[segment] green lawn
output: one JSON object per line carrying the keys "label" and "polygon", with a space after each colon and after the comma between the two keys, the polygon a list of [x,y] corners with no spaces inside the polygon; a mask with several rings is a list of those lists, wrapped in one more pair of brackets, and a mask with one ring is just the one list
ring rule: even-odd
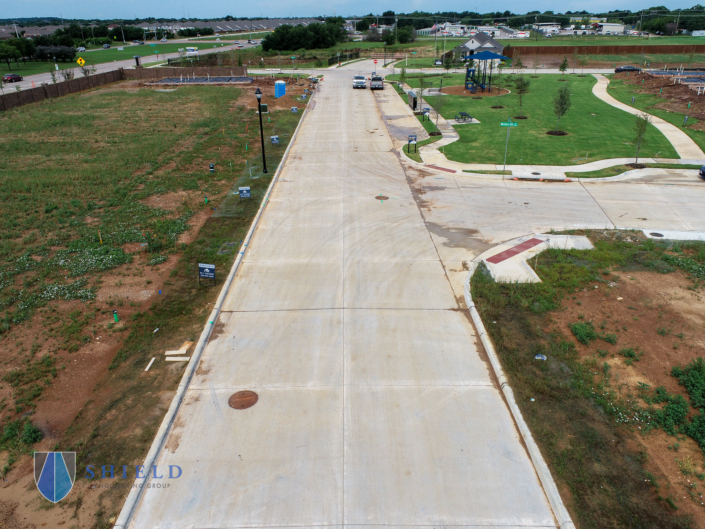
{"label": "green lawn", "polygon": [[[619,165],[588,172],[566,172],[566,176],[577,178],[601,178],[615,176],[634,169],[632,167],[625,165]],[[695,170],[700,169],[700,165],[676,164],[643,164],[648,168],[684,169]]]}
{"label": "green lawn", "polygon": [[613,78],[613,76],[608,76],[611,77],[609,93],[616,99],[624,103],[631,105],[631,98],[635,97],[634,107],[649,113],[677,126],[692,138],[698,145],[701,149],[705,150],[705,131],[696,130],[691,127],[699,122],[696,118],[689,117],[687,127],[682,127],[685,114],[678,112],[669,112],[654,107],[659,103],[665,101],[663,98],[646,93],[641,93],[639,85],[633,85],[627,84],[622,80]]}
{"label": "green lawn", "polygon": [[[100,50],[77,53],[76,60],[81,56],[89,65],[93,65],[130,59],[136,55],[145,56],[160,54],[160,58],[164,53],[174,53],[186,47],[186,43],[161,43],[154,45],[124,45],[121,52],[117,45],[107,50]],[[48,72],[54,68],[54,64],[50,62],[41,62],[29,61],[25,64],[21,63],[17,64],[13,63],[8,70],[6,63],[0,64],[0,74],[11,72],[24,76]],[[78,64],[74,61],[69,63],[62,62],[58,63],[60,69],[71,68],[78,68]],[[214,44],[203,44],[198,45],[200,53],[212,51]],[[221,42],[216,46],[221,48]]]}
{"label": "green lawn", "polygon": [[[593,77],[565,76],[571,88],[572,106],[560,122],[559,129],[568,132],[568,136],[551,137],[545,133],[556,128],[556,118],[553,112],[553,99],[558,89],[563,83],[558,75],[541,75],[537,78],[531,78],[530,92],[524,98],[524,113],[530,119],[518,120],[519,125],[511,131],[507,160],[509,164],[571,165],[609,158],[630,157],[636,153],[632,143],[635,118],[602,102],[592,94],[591,89],[596,81]],[[445,154],[451,160],[467,163],[501,163],[504,157],[506,130],[499,123],[519,114],[517,95],[513,94],[477,100],[463,96],[443,96],[441,115],[450,120],[463,110],[480,121],[480,125],[461,125],[456,128],[460,136],[460,140],[444,147]],[[641,149],[640,156],[651,157],[660,152],[660,157],[678,158],[675,149],[655,127],[650,126]],[[462,73],[442,77],[445,86],[462,84],[464,79]],[[442,76],[427,78],[427,84],[439,85]],[[413,87],[419,87],[419,78],[411,78],[406,81]],[[428,97],[427,102],[435,107],[440,97]],[[507,107],[502,109],[491,109],[496,105]]]}

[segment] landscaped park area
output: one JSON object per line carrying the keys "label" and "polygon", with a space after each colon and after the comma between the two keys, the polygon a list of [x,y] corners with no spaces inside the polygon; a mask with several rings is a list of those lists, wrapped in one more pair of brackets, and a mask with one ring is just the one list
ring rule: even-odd
{"label": "landscaped park area", "polygon": [[[464,88],[465,74],[432,75],[413,73],[405,74],[405,82],[413,88],[442,88],[443,95],[424,95],[425,101],[453,125],[460,139],[444,147],[443,151],[449,160],[465,163],[503,163],[506,131],[499,123],[512,119],[519,125],[512,128],[507,155],[507,164],[562,165],[581,164],[602,159],[635,157],[637,148],[634,141],[636,117],[606,103],[593,94],[592,90],[597,81],[593,75],[516,73],[506,72],[493,76],[493,91],[472,93]],[[667,94],[639,94],[641,77],[618,74],[608,90],[608,94],[625,103],[631,103],[631,97],[636,94],[635,107],[651,113],[654,105],[665,104]],[[686,127],[682,127],[684,114],[690,101],[696,101],[695,92],[679,85],[680,107],[657,111],[654,114],[680,127],[701,147],[705,147],[705,131],[700,130],[701,124],[695,116],[702,116],[693,108]],[[641,157],[678,158],[674,148],[664,135],[653,126],[649,124],[638,152]],[[569,88],[571,104],[565,115],[558,119],[554,112],[554,100],[559,89],[565,86]],[[529,85],[521,98],[516,92],[516,81],[521,76]],[[473,123],[457,124],[455,119],[463,111],[473,118]],[[559,136],[546,134],[556,129],[567,134]],[[433,131],[434,126],[425,120],[425,127]],[[659,84],[666,85],[667,79],[659,79]],[[395,74],[392,78],[399,81],[401,74]]]}

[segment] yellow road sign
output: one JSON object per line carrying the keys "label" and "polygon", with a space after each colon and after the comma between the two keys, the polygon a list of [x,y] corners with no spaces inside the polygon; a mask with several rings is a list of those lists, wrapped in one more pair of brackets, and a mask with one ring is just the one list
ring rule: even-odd
{"label": "yellow road sign", "polygon": [[85,64],[85,60],[83,58],[79,57],[77,61],[77,62],[81,67]]}

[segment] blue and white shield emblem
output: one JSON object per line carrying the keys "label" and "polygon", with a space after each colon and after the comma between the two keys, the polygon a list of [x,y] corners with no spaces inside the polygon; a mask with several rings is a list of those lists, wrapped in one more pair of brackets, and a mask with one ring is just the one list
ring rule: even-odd
{"label": "blue and white shield emblem", "polygon": [[48,500],[53,503],[57,503],[66,497],[70,492],[75,482],[76,470],[76,452],[34,452],[34,472],[35,482],[40,493]]}

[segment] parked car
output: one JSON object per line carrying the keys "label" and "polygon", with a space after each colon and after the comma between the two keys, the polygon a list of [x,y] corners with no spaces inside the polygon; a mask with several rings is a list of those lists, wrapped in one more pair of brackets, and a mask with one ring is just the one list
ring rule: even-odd
{"label": "parked car", "polygon": [[9,83],[18,82],[22,81],[24,79],[20,75],[12,73],[7,73],[9,74],[5,74],[2,78],[3,82]]}
{"label": "parked car", "polygon": [[111,45],[109,44],[104,44],[103,47],[103,49],[110,49],[111,47]]}
{"label": "parked car", "polygon": [[167,38],[165,37],[164,37],[159,41],[162,42],[167,42]]}
{"label": "parked car", "polygon": [[359,76],[354,76],[353,83],[353,89],[358,88],[366,89],[367,85],[365,77],[363,76],[357,75]]}
{"label": "parked car", "polygon": [[77,52],[85,52],[86,50],[86,48],[82,46],[77,48]]}
{"label": "parked car", "polygon": [[615,69],[615,73],[626,72],[641,72],[641,69],[630,65],[626,65],[624,66],[620,66]]}
{"label": "parked car", "polygon": [[700,178],[705,179],[705,166],[702,166],[699,171],[699,174]]}
{"label": "parked car", "polygon": [[371,78],[370,85],[370,89],[373,90],[377,90],[379,89],[384,90],[384,87],[383,78],[379,76],[372,76]]}
{"label": "parked car", "polygon": [[544,35],[544,38],[552,38],[552,34],[548,33]]}
{"label": "parked car", "polygon": [[587,35],[587,32],[586,31],[582,31],[582,35]]}
{"label": "parked car", "polygon": [[132,43],[135,44],[139,44],[139,40],[133,40]]}

